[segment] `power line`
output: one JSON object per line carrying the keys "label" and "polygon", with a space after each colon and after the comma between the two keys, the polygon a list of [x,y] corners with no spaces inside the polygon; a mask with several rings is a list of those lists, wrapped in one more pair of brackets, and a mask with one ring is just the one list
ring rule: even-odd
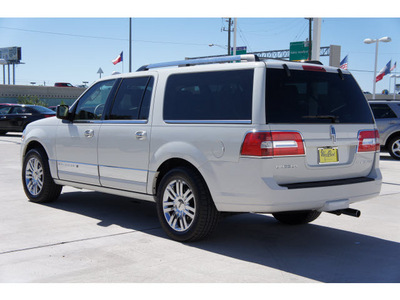
{"label": "power line", "polygon": [[[0,28],[4,29],[22,31],[27,32],[31,32],[45,34],[50,34],[54,35],[67,36],[85,38],[101,39],[114,40],[125,41],[129,41],[129,39],[125,38],[104,37],[98,36],[83,35],[73,34],[63,33],[57,32],[43,31],[27,29],[17,28],[8,27],[0,26]],[[208,44],[192,43],[173,42],[169,41],[161,41],[141,40],[132,40],[135,42],[153,43],[164,44],[188,45],[199,46],[208,46]]]}

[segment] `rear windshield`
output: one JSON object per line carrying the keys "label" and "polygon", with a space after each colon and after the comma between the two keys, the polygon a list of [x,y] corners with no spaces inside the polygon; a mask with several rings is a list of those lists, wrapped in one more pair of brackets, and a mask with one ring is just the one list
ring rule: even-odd
{"label": "rear windshield", "polygon": [[273,123],[374,123],[372,113],[364,96],[358,85],[352,76],[348,74],[343,74],[343,79],[336,73],[295,70],[290,70],[290,75],[283,69],[267,69],[266,90],[266,123]]}

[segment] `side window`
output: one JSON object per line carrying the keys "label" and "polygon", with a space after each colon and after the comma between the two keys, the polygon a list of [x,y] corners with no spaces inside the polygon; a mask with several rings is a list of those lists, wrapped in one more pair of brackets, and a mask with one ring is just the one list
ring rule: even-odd
{"label": "side window", "polygon": [[12,107],[5,106],[0,108],[0,113],[1,115],[6,114],[8,114],[11,108]]}
{"label": "side window", "polygon": [[391,108],[386,104],[370,104],[371,108],[376,119],[391,118],[397,118],[397,117]]}
{"label": "side window", "polygon": [[22,107],[16,106],[18,107],[13,107],[13,108],[10,113],[13,114],[20,114],[27,113],[27,109],[26,107]]}
{"label": "side window", "polygon": [[231,121],[240,120],[251,121],[252,103],[253,79],[254,70],[242,70],[226,71],[208,72],[185,74],[175,74],[170,76],[167,82],[164,102],[163,115],[165,121],[177,121],[181,120],[192,121],[200,120],[213,121],[229,120]]}
{"label": "side window", "polygon": [[92,87],[80,98],[79,102],[75,111],[75,115],[74,120],[97,120],[101,119],[106,101],[114,84],[116,80],[106,80],[108,81],[103,81],[96,84]]}
{"label": "side window", "polygon": [[148,117],[150,102],[152,88],[154,79],[151,77],[142,77],[138,78],[128,78],[123,80],[118,90],[111,112],[109,119],[114,120],[130,120],[147,119]]}

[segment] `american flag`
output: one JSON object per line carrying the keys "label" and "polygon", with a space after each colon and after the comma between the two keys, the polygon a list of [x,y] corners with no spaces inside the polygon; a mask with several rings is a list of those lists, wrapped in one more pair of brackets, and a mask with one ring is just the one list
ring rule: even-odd
{"label": "american flag", "polygon": [[342,69],[347,70],[348,68],[348,55],[346,55],[342,61],[340,63],[340,69]]}

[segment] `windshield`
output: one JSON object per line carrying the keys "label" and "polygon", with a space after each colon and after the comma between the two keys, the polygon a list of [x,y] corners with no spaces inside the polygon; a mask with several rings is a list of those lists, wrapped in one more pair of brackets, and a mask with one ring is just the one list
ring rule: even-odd
{"label": "windshield", "polygon": [[357,83],[351,75],[344,73],[342,77],[335,73],[297,70],[290,70],[290,75],[283,69],[267,69],[266,90],[266,123],[273,123],[374,123],[371,111],[365,98]]}

